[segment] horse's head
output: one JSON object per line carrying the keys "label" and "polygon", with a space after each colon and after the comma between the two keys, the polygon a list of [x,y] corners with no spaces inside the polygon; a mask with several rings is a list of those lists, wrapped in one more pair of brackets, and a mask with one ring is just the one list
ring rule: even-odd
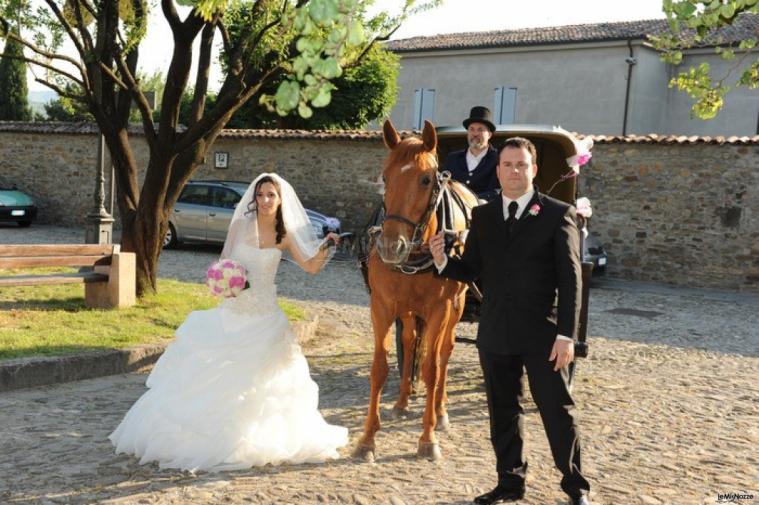
{"label": "horse's head", "polygon": [[429,121],[425,121],[421,140],[417,138],[407,138],[403,140],[389,120],[384,123],[383,134],[385,143],[390,150],[386,159],[383,173],[385,217],[381,233],[377,240],[377,247],[380,257],[386,264],[397,265],[406,261],[412,249],[430,234],[429,227],[421,234],[428,220],[435,217],[428,212],[433,194],[438,188],[437,170],[438,166],[436,153],[437,139],[434,127]]}

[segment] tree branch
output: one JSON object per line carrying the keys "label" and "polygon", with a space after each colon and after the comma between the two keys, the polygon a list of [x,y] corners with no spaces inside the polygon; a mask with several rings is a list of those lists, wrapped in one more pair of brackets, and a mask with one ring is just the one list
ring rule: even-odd
{"label": "tree branch", "polygon": [[52,71],[71,80],[84,89],[84,83],[80,80],[71,74],[67,72],[57,68],[51,65],[25,56],[13,55],[5,53],[0,53],[0,58],[7,58],[14,59],[18,60],[44,68]]}
{"label": "tree branch", "polygon": [[200,43],[200,49],[194,94],[191,113],[189,121],[189,125],[193,125],[199,121],[203,114],[208,86],[214,35],[218,18],[216,18],[212,23],[206,24],[203,30]]}
{"label": "tree branch", "polygon": [[172,0],[161,0],[161,6],[164,16],[168,22],[170,27],[175,36],[181,27],[182,22],[178,14],[175,6]]}
{"label": "tree branch", "polygon": [[[267,71],[262,73],[256,80],[256,85],[247,85],[241,80],[234,83],[226,82],[219,93],[219,98],[211,111],[190,128],[181,134],[175,143],[175,152],[180,153],[205,137],[210,131],[219,130],[223,127],[234,112],[238,109],[258,91],[268,79],[281,70],[280,65],[275,65]],[[231,89],[235,85],[238,89]]]}
{"label": "tree branch", "polygon": [[[76,17],[80,34],[85,47],[88,51],[92,51],[93,46],[92,39],[89,32],[87,31],[86,27],[80,7],[80,0],[73,0],[74,10]],[[93,18],[98,18],[93,8],[91,12]]]}
{"label": "tree branch", "polygon": [[84,74],[85,70],[77,60],[67,56],[49,52],[20,37],[14,32],[9,32],[7,36],[8,39],[12,39],[25,46],[37,54],[46,58],[64,61],[69,63],[76,67],[80,72]]}
{"label": "tree branch", "polygon": [[152,118],[152,112],[148,101],[135,79],[132,72],[129,67],[128,63],[121,57],[117,59],[117,63],[122,74],[126,79],[129,85],[125,89],[129,92],[136,103],[141,114],[146,138],[151,150],[155,149],[156,136],[155,125]]}
{"label": "tree branch", "polygon": [[53,0],[44,0],[45,2],[53,12],[58,20],[66,31],[79,54],[81,59],[84,61],[86,60],[86,53],[81,41],[77,38],[76,33],[68,21],[66,20],[58,6]]}
{"label": "tree branch", "polygon": [[230,36],[228,30],[220,19],[217,25],[220,32],[225,53],[229,54],[231,50],[231,43]]}
{"label": "tree branch", "polygon": [[[109,77],[121,88],[127,91],[129,88],[104,62],[100,61],[99,64],[100,70],[102,71]],[[120,54],[117,60],[120,59]]]}
{"label": "tree branch", "polygon": [[87,96],[83,95],[79,95],[73,94],[68,92],[56,85],[35,76],[35,81],[51,89],[56,92],[60,96],[62,96],[85,103],[87,102]]}

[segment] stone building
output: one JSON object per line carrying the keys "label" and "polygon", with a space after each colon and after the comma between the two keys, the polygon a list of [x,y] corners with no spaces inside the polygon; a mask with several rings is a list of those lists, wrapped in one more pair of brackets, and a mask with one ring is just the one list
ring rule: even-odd
{"label": "stone building", "polygon": [[[726,98],[724,110],[714,119],[709,121],[690,118],[691,99],[685,93],[669,88],[668,83],[673,76],[703,62],[709,62],[715,76],[722,76],[736,61],[723,61],[710,46],[686,51],[682,64],[676,67],[662,62],[659,54],[647,40],[647,35],[667,30],[666,19],[482,32],[448,34],[391,41],[387,47],[401,57],[401,69],[398,80],[399,96],[391,117],[398,128],[418,129],[426,118],[438,125],[460,125],[472,105],[485,105],[493,111],[496,124],[525,123],[559,125],[570,131],[617,135],[651,133],[685,135],[754,135],[759,133],[759,89],[734,88]],[[724,43],[731,44],[748,37],[756,37],[759,15],[744,15],[722,33]],[[759,48],[755,48],[740,68],[745,68],[759,56]],[[734,70],[725,84],[732,84],[740,73]]]}

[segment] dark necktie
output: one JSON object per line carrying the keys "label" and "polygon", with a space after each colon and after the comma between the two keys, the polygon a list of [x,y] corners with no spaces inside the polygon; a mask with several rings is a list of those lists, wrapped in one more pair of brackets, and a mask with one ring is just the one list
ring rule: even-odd
{"label": "dark necktie", "polygon": [[512,233],[514,225],[516,222],[516,213],[518,209],[518,204],[516,201],[512,201],[508,207],[508,211],[509,215],[506,221],[506,227],[510,235]]}

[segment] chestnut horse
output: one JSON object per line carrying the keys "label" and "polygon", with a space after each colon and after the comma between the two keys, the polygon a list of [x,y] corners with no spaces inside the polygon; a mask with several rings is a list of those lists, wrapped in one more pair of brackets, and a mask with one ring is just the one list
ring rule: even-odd
{"label": "chestnut horse", "polygon": [[[454,346],[454,328],[463,313],[466,287],[463,283],[436,276],[427,243],[430,237],[444,227],[453,245],[461,253],[472,209],[478,203],[475,195],[464,186],[439,173],[436,154],[437,138],[433,125],[426,120],[421,139],[411,138],[402,139],[390,121],[386,121],[383,130],[384,141],[390,152],[386,159],[383,173],[385,217],[368,258],[368,279],[372,322],[375,339],[369,407],[363,435],[354,451],[354,456],[374,460],[376,432],[380,429],[380,395],[388,375],[387,355],[391,344],[391,327],[397,317],[404,322],[403,341],[405,359],[402,374],[400,396],[393,409],[394,414],[406,413],[411,386],[412,355],[417,329],[417,318],[421,319],[421,376],[426,386],[426,402],[423,420],[423,432],[419,440],[417,455],[435,460],[442,456],[435,434],[436,426],[443,429],[448,427],[446,384],[449,358]],[[455,200],[459,205],[445,205],[445,201]]]}

